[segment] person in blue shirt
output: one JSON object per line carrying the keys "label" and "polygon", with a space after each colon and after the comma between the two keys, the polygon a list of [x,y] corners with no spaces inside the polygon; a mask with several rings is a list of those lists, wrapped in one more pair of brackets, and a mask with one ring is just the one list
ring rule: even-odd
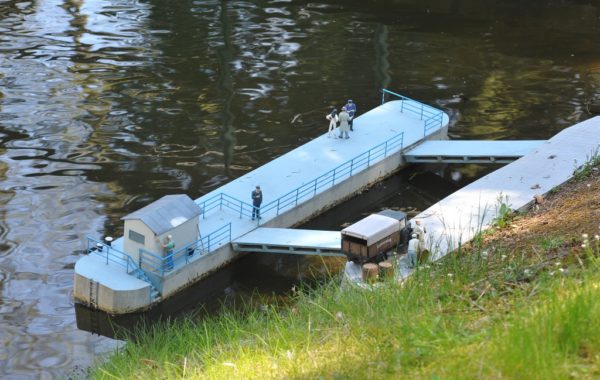
{"label": "person in blue shirt", "polygon": [[350,131],[353,131],[353,122],[357,109],[356,104],[350,99],[349,98],[345,107],[349,115],[349,123]]}

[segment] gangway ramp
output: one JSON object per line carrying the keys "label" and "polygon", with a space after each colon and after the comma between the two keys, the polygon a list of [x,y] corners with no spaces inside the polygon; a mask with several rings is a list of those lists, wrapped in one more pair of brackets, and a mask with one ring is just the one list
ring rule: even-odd
{"label": "gangway ramp", "polygon": [[346,256],[341,253],[341,236],[339,231],[308,230],[298,229],[259,227],[244,235],[232,241],[233,249],[238,252],[254,252],[288,254],[311,255],[326,256]]}
{"label": "gangway ramp", "polygon": [[533,151],[546,141],[544,140],[513,140],[493,141],[471,140],[432,140],[430,141],[425,141],[413,148],[404,152],[403,155],[406,161],[412,163],[509,163]]}

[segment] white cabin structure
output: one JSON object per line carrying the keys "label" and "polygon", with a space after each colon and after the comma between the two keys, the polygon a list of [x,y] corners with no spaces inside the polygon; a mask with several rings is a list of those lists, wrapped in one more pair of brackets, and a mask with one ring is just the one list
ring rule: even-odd
{"label": "white cabin structure", "polygon": [[198,217],[201,213],[201,208],[188,196],[183,194],[165,196],[135,212],[123,217],[124,223],[124,252],[131,256],[135,261],[139,263],[140,249],[144,249],[159,256],[164,256],[162,247],[157,240],[164,241],[166,236],[171,235],[175,244],[175,249],[183,247],[198,240],[200,235]]}

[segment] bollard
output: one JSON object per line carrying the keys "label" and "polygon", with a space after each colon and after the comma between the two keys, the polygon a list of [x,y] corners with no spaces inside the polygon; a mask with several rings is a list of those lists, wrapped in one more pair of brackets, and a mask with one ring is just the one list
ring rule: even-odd
{"label": "bollard", "polygon": [[110,247],[111,245],[112,247],[113,237],[108,236],[103,240],[105,240],[105,244]]}
{"label": "bollard", "polygon": [[365,283],[373,283],[377,280],[378,270],[378,264],[368,263],[363,265],[362,270],[362,278]]}
{"label": "bollard", "polygon": [[393,266],[391,262],[383,261],[385,262],[381,262],[378,264],[379,270],[379,279],[383,281],[383,280],[387,280],[392,278],[394,274],[394,270]]}

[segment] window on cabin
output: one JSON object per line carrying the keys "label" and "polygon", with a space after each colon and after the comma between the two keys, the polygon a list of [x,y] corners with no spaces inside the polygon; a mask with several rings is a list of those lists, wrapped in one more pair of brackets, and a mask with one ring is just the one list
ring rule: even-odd
{"label": "window on cabin", "polygon": [[129,239],[140,244],[145,245],[145,236],[132,230],[129,230]]}

